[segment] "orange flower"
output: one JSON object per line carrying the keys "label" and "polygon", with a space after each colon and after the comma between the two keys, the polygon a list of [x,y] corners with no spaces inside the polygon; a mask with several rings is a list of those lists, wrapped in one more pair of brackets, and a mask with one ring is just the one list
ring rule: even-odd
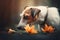
{"label": "orange flower", "polygon": [[25,28],[24,26],[26,32],[29,32],[30,30],[29,24],[27,24]]}
{"label": "orange flower", "polygon": [[50,33],[55,31],[53,30],[56,29],[51,26],[49,26],[49,31]]}
{"label": "orange flower", "polygon": [[34,34],[38,33],[37,30],[36,30],[34,25],[30,26],[29,25],[28,23],[25,28],[24,26],[26,32],[32,34]]}
{"label": "orange flower", "polygon": [[43,33],[44,32],[49,32],[50,33],[54,32],[55,27],[54,29],[52,26],[48,26],[46,23],[44,28],[42,28]]}

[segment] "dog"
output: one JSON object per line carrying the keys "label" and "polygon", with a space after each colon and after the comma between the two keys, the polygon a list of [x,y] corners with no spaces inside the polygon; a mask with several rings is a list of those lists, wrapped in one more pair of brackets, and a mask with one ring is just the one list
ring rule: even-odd
{"label": "dog", "polygon": [[[59,26],[60,20],[59,22],[60,17],[59,19],[59,13],[57,8],[55,7],[42,6],[27,6],[27,8],[26,6],[20,15],[21,19],[18,25],[17,24],[17,28],[22,27],[23,29],[25,25],[28,24],[37,24],[41,26],[42,28],[45,23],[52,26],[56,28]],[[39,26],[38,28],[39,30],[37,31],[40,31],[39,27],[40,28]]]}

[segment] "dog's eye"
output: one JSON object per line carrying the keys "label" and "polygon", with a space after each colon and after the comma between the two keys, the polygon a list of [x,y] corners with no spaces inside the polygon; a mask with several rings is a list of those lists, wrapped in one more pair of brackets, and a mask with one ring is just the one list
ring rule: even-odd
{"label": "dog's eye", "polygon": [[25,16],[22,18],[27,20],[28,18],[28,16]]}

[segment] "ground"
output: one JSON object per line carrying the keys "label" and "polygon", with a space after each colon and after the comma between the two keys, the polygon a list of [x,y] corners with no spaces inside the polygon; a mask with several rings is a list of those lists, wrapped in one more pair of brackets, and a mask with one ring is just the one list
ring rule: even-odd
{"label": "ground", "polygon": [[2,34],[1,32],[0,36],[0,40],[60,40],[60,32],[56,32],[51,34],[40,33],[32,35],[28,34],[25,32],[20,33],[18,30],[17,32],[10,34],[4,33]]}

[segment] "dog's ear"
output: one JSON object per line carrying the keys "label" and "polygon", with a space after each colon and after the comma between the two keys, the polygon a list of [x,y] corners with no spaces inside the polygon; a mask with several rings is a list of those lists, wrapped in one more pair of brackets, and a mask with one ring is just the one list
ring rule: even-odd
{"label": "dog's ear", "polygon": [[40,11],[42,10],[34,8],[30,8],[31,10],[31,14],[33,18],[38,14],[40,13],[38,12],[42,12]]}
{"label": "dog's ear", "polygon": [[24,9],[25,9],[30,6],[25,6]]}
{"label": "dog's ear", "polygon": [[36,9],[34,13],[34,17],[35,16],[41,12],[41,10],[37,9]]}

